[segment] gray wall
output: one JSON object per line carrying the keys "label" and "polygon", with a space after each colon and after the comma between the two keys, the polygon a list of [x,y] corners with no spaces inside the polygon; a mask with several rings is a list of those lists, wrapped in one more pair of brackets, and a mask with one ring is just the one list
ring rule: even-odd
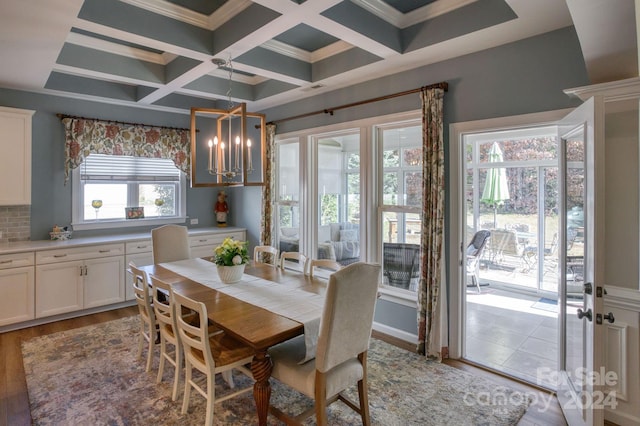
{"label": "gray wall", "polygon": [[[411,89],[442,81],[450,83],[444,102],[445,141],[448,140],[449,123],[559,109],[576,106],[580,103],[564,95],[562,89],[589,84],[575,30],[571,27],[547,34],[343,89],[263,111],[268,121]],[[51,226],[68,224],[71,220],[71,184],[64,186],[64,131],[56,113],[168,126],[189,127],[189,116],[132,107],[124,107],[8,89],[0,89],[0,105],[37,110],[33,118],[33,173],[31,235],[32,240],[46,239]],[[284,123],[277,128],[279,133],[411,110],[420,109],[419,95],[412,95],[338,111],[333,116],[320,115]],[[261,188],[229,188],[230,224],[247,228],[251,247],[259,243],[261,217]],[[188,215],[199,219],[199,227],[214,225],[212,209],[218,189],[196,188],[187,192]],[[376,319],[411,333],[416,333],[415,315],[406,313],[406,308],[390,303],[380,303]]]}
{"label": "gray wall", "polygon": [[[269,121],[412,89],[443,81],[448,82],[449,88],[444,98],[444,127],[446,164],[448,164],[448,126],[452,123],[553,110],[578,106],[580,102],[565,95],[563,89],[581,86],[589,84],[586,69],[574,27],[569,27],[554,32],[391,76],[281,106],[264,111]],[[285,122],[278,126],[277,133],[282,133],[400,112],[420,109],[420,97],[415,94],[337,111],[331,116],[326,114]],[[376,313],[376,321],[409,333],[416,333],[417,327],[415,310],[397,304],[379,302]],[[259,222],[259,211],[253,220],[247,217],[247,223]],[[446,217],[450,217],[448,193]]]}

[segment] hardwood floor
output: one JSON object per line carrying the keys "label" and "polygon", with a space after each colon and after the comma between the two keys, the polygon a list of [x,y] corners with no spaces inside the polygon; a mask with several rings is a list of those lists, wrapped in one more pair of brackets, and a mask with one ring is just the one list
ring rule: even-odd
{"label": "hardwood floor", "polygon": [[[104,312],[0,334],[0,425],[23,426],[31,425],[31,421],[27,389],[21,353],[21,340],[108,321],[137,314],[138,310],[137,306],[125,308]],[[497,382],[525,392],[539,393],[538,402],[529,407],[519,424],[524,426],[543,425],[566,425],[557,401],[554,397],[550,398],[552,402],[546,410],[542,402],[549,400],[549,394],[529,385],[493,373],[472,365],[457,360],[446,360],[445,363],[456,368],[486,377]],[[411,345],[397,339],[374,332],[374,336],[397,346],[410,350],[415,350]]]}

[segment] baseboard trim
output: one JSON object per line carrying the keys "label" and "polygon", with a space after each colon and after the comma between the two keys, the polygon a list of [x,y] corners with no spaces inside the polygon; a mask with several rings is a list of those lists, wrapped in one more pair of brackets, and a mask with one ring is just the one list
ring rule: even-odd
{"label": "baseboard trim", "polygon": [[409,333],[380,323],[374,322],[373,325],[373,330],[381,333],[398,339],[415,346],[418,342],[418,336],[414,334]]}
{"label": "baseboard trim", "polygon": [[620,411],[614,410],[605,409],[605,421],[613,423],[620,426],[629,426],[636,425],[640,424],[640,417],[634,416]]}
{"label": "baseboard trim", "polygon": [[75,311],[57,315],[46,317],[8,325],[0,327],[0,333],[3,333],[40,325],[87,315],[102,312],[113,310],[135,305],[136,304],[135,300],[130,300],[128,301],[120,302],[115,304],[107,305],[79,311]]}

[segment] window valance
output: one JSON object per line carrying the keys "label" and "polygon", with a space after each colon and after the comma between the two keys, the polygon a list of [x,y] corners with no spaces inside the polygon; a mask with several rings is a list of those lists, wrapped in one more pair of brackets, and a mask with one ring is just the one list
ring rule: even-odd
{"label": "window valance", "polygon": [[94,153],[99,154],[171,159],[178,169],[190,176],[190,133],[188,129],[180,129],[121,123],[90,119],[67,117],[62,119],[65,130],[65,185],[68,180],[70,171],[78,167],[88,155]]}

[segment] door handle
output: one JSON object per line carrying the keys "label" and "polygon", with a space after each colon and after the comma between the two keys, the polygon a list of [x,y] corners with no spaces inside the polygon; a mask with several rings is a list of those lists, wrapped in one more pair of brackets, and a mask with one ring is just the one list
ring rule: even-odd
{"label": "door handle", "polygon": [[610,312],[604,315],[600,314],[597,314],[596,317],[596,322],[597,324],[601,324],[603,323],[603,319],[608,321],[610,324],[615,322],[615,318],[612,312]]}
{"label": "door handle", "polygon": [[592,321],[592,311],[590,308],[586,310],[588,311],[583,311],[582,309],[578,309],[577,311],[577,315],[579,319],[582,319],[586,317],[589,321]]}

